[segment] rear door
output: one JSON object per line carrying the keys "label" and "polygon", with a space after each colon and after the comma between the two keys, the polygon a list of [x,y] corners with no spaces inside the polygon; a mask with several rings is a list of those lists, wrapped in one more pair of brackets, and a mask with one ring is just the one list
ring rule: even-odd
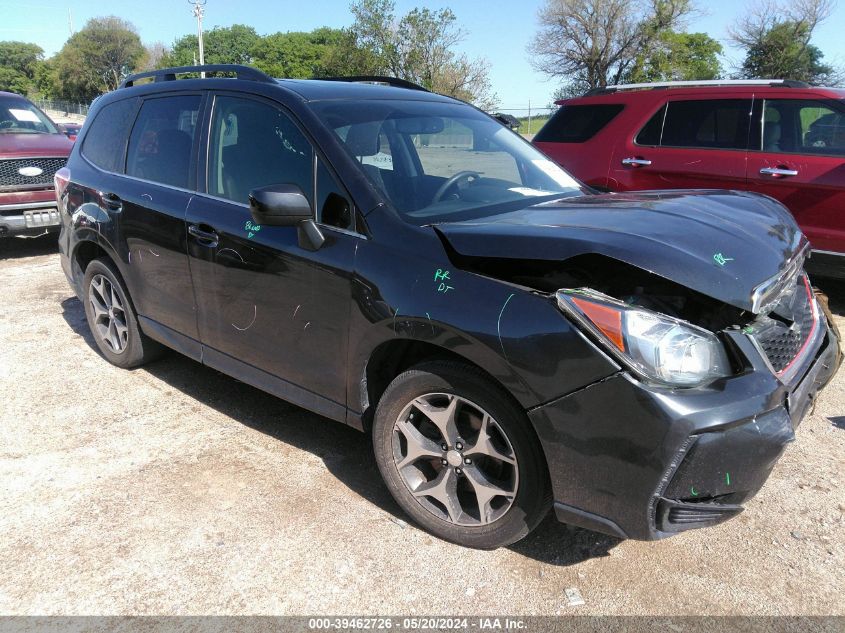
{"label": "rear door", "polygon": [[[345,418],[346,394],[345,372],[351,289],[350,281],[355,251],[362,236],[356,234],[351,202],[309,140],[289,114],[275,102],[236,94],[220,93],[214,99],[209,125],[205,193],[194,198],[187,211],[190,263],[196,296],[199,330],[205,363],[306,407],[337,419]],[[247,198],[251,189],[277,184],[297,184],[318,212],[315,216],[326,241],[316,252],[300,247],[297,227],[257,225],[251,215]]]}
{"label": "rear door", "polygon": [[753,98],[722,97],[715,95],[706,99],[686,95],[672,98],[661,107],[638,129],[616,146],[608,178],[614,190],[628,191],[633,190],[695,188],[741,189],[745,183],[745,162]]}
{"label": "rear door", "polygon": [[773,196],[787,206],[810,241],[813,249],[834,253],[845,253],[845,107],[840,101],[793,98],[783,95],[760,100],[755,110],[755,122],[747,169],[748,189]]}
{"label": "rear door", "polygon": [[118,199],[116,193],[111,203],[121,205],[121,232],[126,247],[132,299],[140,316],[150,321],[141,326],[154,329],[166,337],[169,330],[197,340],[196,316],[187,255],[185,215],[188,203],[195,191],[197,130],[203,96],[197,92],[147,98],[143,101],[129,139],[126,163],[125,186],[121,186]]}

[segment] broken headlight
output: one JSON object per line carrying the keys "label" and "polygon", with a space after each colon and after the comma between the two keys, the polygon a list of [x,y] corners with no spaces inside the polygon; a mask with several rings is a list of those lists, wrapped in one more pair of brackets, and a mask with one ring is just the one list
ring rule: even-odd
{"label": "broken headlight", "polygon": [[565,290],[556,292],[557,302],[562,310],[601,341],[616,358],[645,379],[669,385],[686,387],[697,386],[731,374],[731,367],[723,345],[713,333],[681,320],[628,304],[589,289]]}

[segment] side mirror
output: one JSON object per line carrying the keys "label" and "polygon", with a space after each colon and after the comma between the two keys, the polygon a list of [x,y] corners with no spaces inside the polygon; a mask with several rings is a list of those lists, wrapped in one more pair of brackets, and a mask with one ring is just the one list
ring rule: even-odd
{"label": "side mirror", "polygon": [[307,250],[316,251],[325,243],[325,238],[313,219],[311,206],[301,189],[296,184],[279,184],[250,190],[249,199],[251,214],[256,223],[271,226],[296,226],[299,246]]}
{"label": "side mirror", "polygon": [[249,201],[251,214],[256,223],[271,226],[295,226],[302,222],[312,218],[312,210],[310,204],[300,188],[294,184],[278,184],[255,189],[249,192]]}

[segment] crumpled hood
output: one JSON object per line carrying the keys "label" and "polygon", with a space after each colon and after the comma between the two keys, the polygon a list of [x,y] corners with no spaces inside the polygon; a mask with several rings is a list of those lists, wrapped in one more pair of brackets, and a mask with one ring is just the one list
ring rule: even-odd
{"label": "crumpled hood", "polygon": [[542,260],[564,260],[583,254],[599,254],[619,260],[669,279],[701,293],[742,309],[752,311],[754,290],[772,278],[785,273],[803,250],[807,241],[786,208],[772,199],[752,193],[721,191],[657,191],[620,194],[589,195],[563,199],[477,220],[437,224],[436,228],[459,254],[466,256]]}

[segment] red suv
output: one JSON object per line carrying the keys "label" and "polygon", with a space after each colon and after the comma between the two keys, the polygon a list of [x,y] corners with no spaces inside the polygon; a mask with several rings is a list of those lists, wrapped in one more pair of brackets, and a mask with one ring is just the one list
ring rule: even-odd
{"label": "red suv", "polygon": [[533,139],[537,146],[578,178],[597,189],[613,191],[695,188],[748,190],[771,195],[788,207],[813,246],[813,269],[820,274],[845,277],[845,90],[811,87],[798,81],[674,82],[607,87],[590,91],[581,97],[556,102],[562,106]]}
{"label": "red suv", "polygon": [[0,91],[0,238],[11,236],[36,236],[59,230],[60,223],[54,191],[54,174],[65,164],[74,143],[39,109],[21,95]]}

